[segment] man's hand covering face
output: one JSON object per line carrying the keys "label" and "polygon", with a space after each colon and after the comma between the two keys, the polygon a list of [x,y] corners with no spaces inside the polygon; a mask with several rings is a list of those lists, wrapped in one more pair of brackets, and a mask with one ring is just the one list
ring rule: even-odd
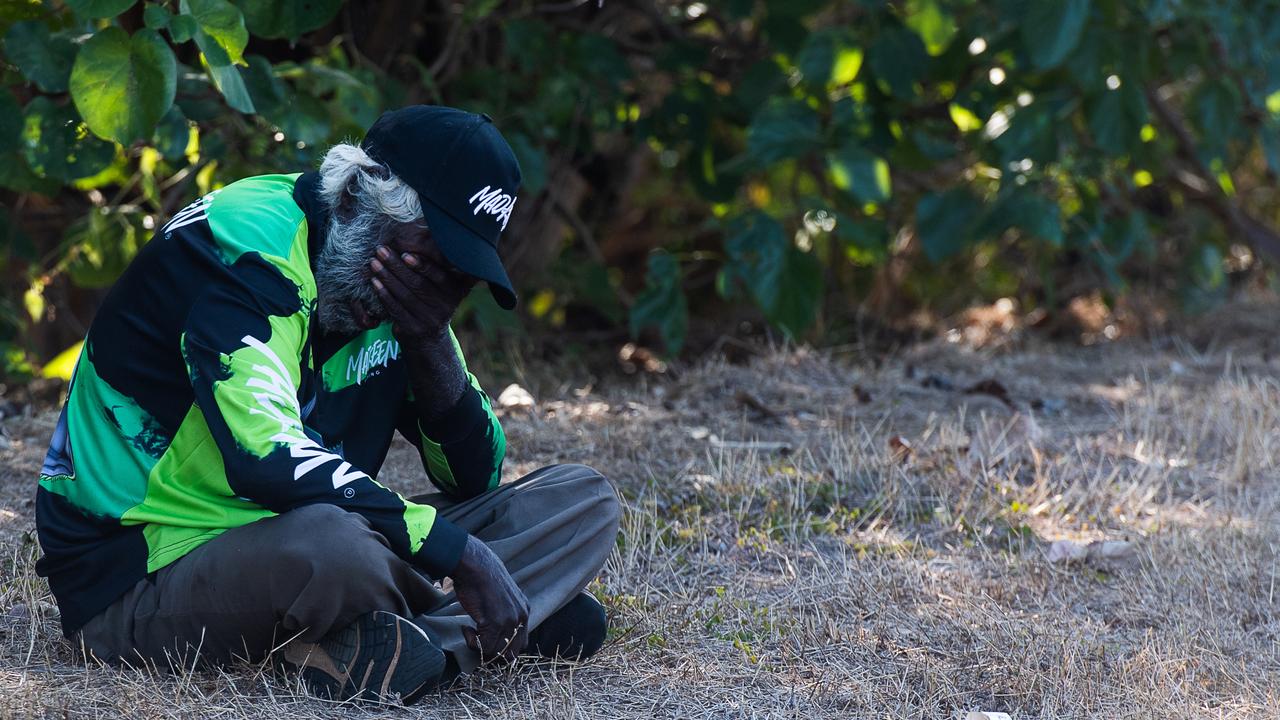
{"label": "man's hand covering face", "polygon": [[370,264],[371,281],[393,324],[393,331],[402,344],[411,347],[441,336],[461,301],[476,283],[476,279],[452,268],[431,239],[429,230],[419,225],[405,224],[397,226],[388,243],[378,247]]}

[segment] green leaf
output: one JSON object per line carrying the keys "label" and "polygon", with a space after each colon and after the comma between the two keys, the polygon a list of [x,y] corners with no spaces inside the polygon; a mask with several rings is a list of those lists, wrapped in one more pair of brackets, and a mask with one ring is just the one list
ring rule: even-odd
{"label": "green leaf", "polygon": [[714,203],[729,203],[736,197],[742,186],[744,170],[742,162],[734,155],[736,148],[733,144],[726,142],[724,136],[713,134],[690,149],[687,159],[684,164],[689,178],[700,197]]}
{"label": "green leaf", "polygon": [[71,7],[78,15],[88,18],[108,18],[117,16],[134,5],[137,0],[65,0],[67,5]]}
{"label": "green leaf", "polygon": [[1226,143],[1235,137],[1239,127],[1241,103],[1238,92],[1232,84],[1219,79],[1207,79],[1196,89],[1189,101],[1192,119],[1201,136],[1207,155],[1222,155],[1225,151]]}
{"label": "green leaf", "polygon": [[747,67],[738,83],[734,84],[732,97],[737,107],[745,114],[753,113],[763,106],[774,92],[785,86],[786,76],[778,64],[771,59],[762,59]]}
{"label": "green leaf", "polygon": [[532,194],[537,194],[545,187],[547,179],[546,170],[546,154],[529,139],[527,135],[517,132],[506,136],[517,159],[522,173],[522,190]]}
{"label": "green leaf", "polygon": [[1027,158],[1038,164],[1044,164],[1057,160],[1059,153],[1059,141],[1058,134],[1061,124],[1056,118],[1053,105],[1042,97],[1026,107],[1018,108],[1008,123],[1008,129],[995,140],[994,145],[999,151],[1002,164],[1006,165]]}
{"label": "green leaf", "polygon": [[319,144],[327,140],[331,131],[330,114],[326,107],[318,100],[310,95],[294,94],[289,107],[285,112],[278,125],[290,141],[301,141],[309,145]]}
{"label": "green leaf", "polygon": [[819,118],[812,108],[799,100],[775,100],[763,108],[752,121],[747,131],[747,151],[762,164],[771,164],[787,158],[802,155],[816,148],[820,141]]}
{"label": "green leaf", "polygon": [[273,116],[283,114],[287,111],[291,96],[291,90],[285,82],[277,76],[270,61],[259,55],[246,56],[247,65],[243,72],[243,78],[248,92],[255,107],[262,114],[275,124],[280,125],[273,120]]}
{"label": "green leaf", "polygon": [[362,131],[371,126],[381,114],[384,102],[375,83],[371,79],[367,81],[340,85],[336,92],[336,102],[342,109],[342,113],[348,120]]}
{"label": "green leaf", "polygon": [[1192,282],[1201,289],[1216,289],[1224,284],[1226,279],[1223,267],[1223,259],[1222,254],[1218,247],[1208,242],[1200,246],[1198,253],[1193,254],[1189,269]]}
{"label": "green leaf", "polygon": [[796,58],[796,65],[804,82],[812,88],[847,85],[855,78],[861,66],[863,55],[862,50],[853,44],[854,39],[848,31],[824,29],[811,34]]}
{"label": "green leaf", "polygon": [[183,14],[173,17],[170,22],[169,27],[170,34],[172,39],[175,44],[179,44],[187,42],[194,38],[199,31],[199,24],[192,16]]}
{"label": "green leaf", "polygon": [[887,257],[891,235],[884,221],[872,219],[856,219],[837,213],[838,220],[835,230],[837,238],[845,245],[846,255],[854,264],[869,265],[877,265]]}
{"label": "green leaf", "polygon": [[1150,233],[1146,220],[1146,216],[1141,212],[1135,211],[1127,214],[1121,219],[1107,223],[1102,234],[1102,246],[1108,251],[1114,263],[1121,263],[1130,257],[1135,251],[1143,248],[1150,240]]}
{"label": "green leaf", "polygon": [[4,154],[0,154],[0,187],[20,192],[34,192],[52,196],[61,191],[63,184],[60,180],[37,176],[29,167],[24,155],[21,151]]}
{"label": "green leaf", "polygon": [[170,23],[171,15],[163,6],[150,3],[147,3],[144,9],[143,19],[146,27],[157,31],[168,28]]}
{"label": "green leaf", "polygon": [[341,5],[341,0],[235,0],[243,13],[248,30],[255,35],[267,38],[283,38],[293,40],[305,33],[323,27],[333,19]]}
{"label": "green leaf", "polygon": [[244,113],[251,114],[255,112],[255,107],[238,68],[233,65],[214,66],[208,63],[206,58],[206,67],[215,86],[223,96],[229,107]]}
{"label": "green leaf", "polygon": [[938,0],[908,0],[906,7],[906,15],[905,24],[919,35],[930,55],[937,56],[944,53],[957,33],[957,27],[954,20],[942,7]]}
{"label": "green leaf", "polygon": [[[238,64],[243,63],[243,51],[247,44],[249,36],[243,16],[238,8],[227,0],[180,0],[179,6],[182,13],[191,16],[198,24],[201,32],[221,49],[228,62],[215,62],[215,56],[205,46],[209,43],[201,43],[201,47],[211,65]],[[197,42],[202,39],[197,33]]]}
{"label": "green leaf", "polygon": [[836,42],[834,33],[829,30],[821,30],[811,34],[796,58],[796,65],[800,72],[804,82],[810,86],[823,87],[830,81],[836,57]]}
{"label": "green leaf", "polygon": [[141,29],[131,37],[119,27],[108,27],[95,34],[81,48],[72,71],[70,89],[75,104],[90,129],[98,136],[127,144],[136,139],[149,137],[160,119],[172,104],[176,90],[176,63],[171,49],[154,30]]}
{"label": "green leaf", "polygon": [[483,20],[491,15],[497,8],[501,4],[502,0],[474,0],[464,5],[463,16],[466,21],[474,23]]}
{"label": "green leaf", "polygon": [[185,156],[187,147],[190,142],[191,132],[190,124],[178,106],[174,105],[168,111],[158,124],[152,139],[151,143],[161,154],[164,158],[170,161],[179,161]]}
{"label": "green leaf", "polygon": [[292,86],[277,75],[270,62],[262,56],[254,55],[246,57],[248,65],[241,74],[253,104],[260,114],[283,132],[289,142],[300,141],[308,145],[318,145],[329,139],[334,113],[312,94],[295,92]]}
{"label": "green leaf", "polygon": [[915,93],[915,84],[924,74],[927,67],[928,57],[924,45],[916,34],[903,27],[890,27],[880,33],[870,51],[868,59],[870,67],[884,91],[898,98],[911,98]]}
{"label": "green leaf", "polygon": [[26,78],[33,82],[45,93],[65,93],[77,47],[70,39],[60,34],[51,35],[46,24],[40,21],[24,21],[12,24],[5,37],[4,50],[9,61],[16,65]]}
{"label": "green leaf", "polygon": [[1035,68],[1044,70],[1056,67],[1064,61],[1079,42],[1090,13],[1091,0],[1031,0],[1026,5],[1027,10],[1021,25],[1022,40]]}
{"label": "green leaf", "polygon": [[94,208],[86,217],[75,223],[68,229],[65,239],[71,250],[67,270],[73,282],[78,286],[88,288],[106,288],[116,281],[137,252],[144,240],[143,232],[124,215],[120,213],[105,214]]}
{"label": "green leaf", "polygon": [[998,236],[1013,226],[1020,229],[1024,236],[1033,237],[1046,242],[1055,247],[1062,247],[1064,239],[1060,210],[1056,202],[1035,192],[1011,183],[1001,194],[982,220],[978,223],[973,232],[975,238]]}
{"label": "green leaf", "polygon": [[838,189],[847,193],[860,203],[882,203],[891,196],[891,187],[889,165],[885,160],[854,144],[848,144],[842,148],[827,154],[827,163],[832,182]]}
{"label": "green leaf", "polygon": [[1089,125],[1094,140],[1101,149],[1111,155],[1127,155],[1141,144],[1140,131],[1147,121],[1145,100],[1140,90],[1131,83],[1125,83],[1119,88],[1102,92],[1089,113]]}
{"label": "green leaf", "polygon": [[759,211],[737,218],[729,227],[724,249],[729,256],[728,271],[746,285],[753,299],[770,322],[778,326],[791,337],[796,337],[813,323],[817,316],[823,291],[821,267],[816,258],[794,247],[777,221]]}
{"label": "green leaf", "polygon": [[1040,195],[1033,195],[1019,205],[1013,217],[1014,224],[1028,235],[1041,239],[1058,248],[1064,245],[1064,235],[1059,207],[1057,203]]}
{"label": "green leaf", "polygon": [[49,97],[41,96],[31,100],[24,110],[23,152],[30,169],[38,175],[67,182],[94,175],[110,165],[115,156],[115,145],[98,139],[87,132],[71,105],[58,106]]}
{"label": "green leaf", "polygon": [[676,258],[664,250],[659,249],[649,256],[645,288],[637,297],[630,314],[630,328],[633,336],[638,336],[645,327],[657,327],[668,354],[677,354],[682,347],[687,333],[688,315],[687,301],[682,288],[682,276]]}
{"label": "green leaf", "polygon": [[957,188],[940,193],[930,193],[922,197],[916,207],[916,232],[927,258],[936,263],[954,256],[967,246],[972,238],[972,230],[979,213],[979,204],[966,190]]}
{"label": "green leaf", "polygon": [[13,95],[8,89],[0,88],[0,155],[5,155],[20,150],[22,143],[23,119],[21,109]]}
{"label": "green leaf", "polygon": [[1261,143],[1270,171],[1274,174],[1280,174],[1280,123],[1268,119],[1259,130]]}

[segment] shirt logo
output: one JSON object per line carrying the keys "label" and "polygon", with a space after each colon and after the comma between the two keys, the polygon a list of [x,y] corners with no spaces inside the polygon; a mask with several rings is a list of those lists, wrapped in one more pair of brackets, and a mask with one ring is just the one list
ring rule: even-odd
{"label": "shirt logo", "polygon": [[362,384],[366,378],[376,375],[380,369],[398,358],[400,347],[399,342],[393,339],[378,339],[369,344],[364,346],[353,356],[348,359],[346,369],[346,379],[348,383]]}
{"label": "shirt logo", "polygon": [[500,188],[492,188],[488,184],[471,196],[468,202],[472,207],[474,216],[483,212],[487,214],[494,215],[501,224],[501,230],[505,229],[516,200],[512,195],[506,193]]}

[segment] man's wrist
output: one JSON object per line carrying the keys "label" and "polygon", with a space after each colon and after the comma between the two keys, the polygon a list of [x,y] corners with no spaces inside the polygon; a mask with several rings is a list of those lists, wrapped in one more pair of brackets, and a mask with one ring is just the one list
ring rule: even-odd
{"label": "man's wrist", "polygon": [[479,391],[467,384],[460,396],[453,404],[436,412],[419,411],[419,429],[425,437],[438,444],[445,445],[462,440],[472,433],[478,424],[485,421],[488,417]]}
{"label": "man's wrist", "polygon": [[470,535],[464,530],[437,512],[432,527],[424,541],[418,556],[418,564],[435,579],[452,576],[456,572],[461,561]]}
{"label": "man's wrist", "polygon": [[461,360],[456,352],[451,334],[446,326],[441,332],[428,339],[419,341],[404,347],[407,359],[411,383],[422,419],[433,425],[464,399],[468,388],[467,376]]}

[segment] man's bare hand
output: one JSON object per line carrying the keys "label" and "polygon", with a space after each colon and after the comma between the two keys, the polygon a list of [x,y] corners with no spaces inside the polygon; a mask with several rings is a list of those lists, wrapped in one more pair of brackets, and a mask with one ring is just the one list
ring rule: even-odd
{"label": "man's bare hand", "polygon": [[528,642],[528,601],[522,590],[515,584],[500,559],[481,541],[470,535],[458,565],[452,576],[455,593],[460,603],[475,622],[475,628],[463,627],[463,633],[468,646],[480,653],[483,662],[501,658],[512,659],[524,649]]}
{"label": "man's bare hand", "polygon": [[393,331],[403,346],[414,347],[441,336],[461,301],[476,283],[476,279],[452,268],[431,239],[429,230],[421,226],[406,224],[399,227],[387,244],[378,247],[370,264],[371,281],[393,324]]}

